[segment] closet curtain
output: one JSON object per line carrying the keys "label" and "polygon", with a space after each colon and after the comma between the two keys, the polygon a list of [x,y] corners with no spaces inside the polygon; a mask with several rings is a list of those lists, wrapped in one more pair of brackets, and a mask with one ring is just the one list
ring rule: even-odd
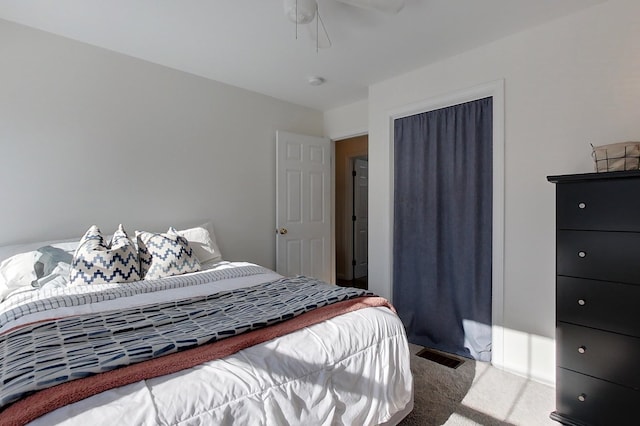
{"label": "closet curtain", "polygon": [[393,302],[407,330],[409,342],[488,362],[491,356],[492,236],[492,99],[491,97],[394,120],[394,181]]}

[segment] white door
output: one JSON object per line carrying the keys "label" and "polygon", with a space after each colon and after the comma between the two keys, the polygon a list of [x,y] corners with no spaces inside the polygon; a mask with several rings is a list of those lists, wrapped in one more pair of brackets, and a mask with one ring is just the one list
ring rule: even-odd
{"label": "white door", "polygon": [[331,278],[330,245],[331,239],[330,208],[331,147],[329,139],[300,135],[278,131],[276,138],[276,266],[276,271],[282,275],[289,276],[300,274],[317,278],[329,282]]}
{"label": "white door", "polygon": [[361,278],[367,276],[368,272],[368,160],[357,158],[354,163],[354,169],[355,173],[354,180],[354,249],[355,259],[354,278]]}

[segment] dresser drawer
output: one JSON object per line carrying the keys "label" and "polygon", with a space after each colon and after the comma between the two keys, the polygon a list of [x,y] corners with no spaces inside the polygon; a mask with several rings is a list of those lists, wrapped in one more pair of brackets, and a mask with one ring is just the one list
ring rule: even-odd
{"label": "dresser drawer", "polygon": [[566,368],[636,389],[640,391],[640,369],[636,368],[638,359],[640,359],[640,338],[632,337],[581,326],[558,322],[556,329],[557,355],[557,366]]}
{"label": "dresser drawer", "polygon": [[638,425],[638,410],[640,403],[640,392],[561,368],[557,368],[556,395],[556,413],[563,417],[581,420],[587,424],[607,426]]}
{"label": "dresser drawer", "polygon": [[578,229],[640,232],[640,179],[615,179],[611,180],[565,183],[557,185],[557,228],[562,229]]}
{"label": "dresser drawer", "polygon": [[557,320],[621,333],[633,336],[640,337],[640,286],[568,277],[558,276],[556,290]]}
{"label": "dresser drawer", "polygon": [[638,284],[640,284],[640,233],[581,231],[557,230],[557,274],[559,275]]}

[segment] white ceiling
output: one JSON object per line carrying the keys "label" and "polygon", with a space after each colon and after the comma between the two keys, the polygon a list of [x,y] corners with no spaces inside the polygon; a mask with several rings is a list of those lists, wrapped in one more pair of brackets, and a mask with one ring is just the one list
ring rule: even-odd
{"label": "white ceiling", "polygon": [[[335,0],[318,0],[321,15],[331,39],[332,47],[318,51],[303,27],[295,39],[295,25],[285,18],[281,0],[0,0],[0,18],[12,21],[163,65],[316,109],[324,110],[367,98],[368,85],[462,52],[505,36],[607,0],[408,0],[398,15],[387,15],[346,5]],[[323,76],[327,82],[321,86],[308,86],[307,78],[313,75]]]}

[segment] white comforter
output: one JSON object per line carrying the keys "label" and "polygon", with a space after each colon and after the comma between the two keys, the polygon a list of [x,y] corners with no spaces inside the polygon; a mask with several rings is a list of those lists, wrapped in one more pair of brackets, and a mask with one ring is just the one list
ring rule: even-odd
{"label": "white comforter", "polygon": [[[230,425],[356,425],[394,424],[411,410],[413,402],[413,384],[410,370],[408,345],[403,327],[397,316],[386,308],[367,308],[352,312],[244,350],[225,358],[213,361],[170,375],[147,380],[110,390],[54,411],[34,421],[33,425]],[[209,284],[180,289],[181,297],[248,286],[280,278],[273,271],[262,274],[224,280]],[[174,298],[176,289],[145,296],[146,303]],[[114,309],[113,301],[92,304],[90,309],[96,311]],[[117,302],[120,306],[138,303],[134,296]],[[220,263],[216,268],[232,268],[246,263]],[[25,317],[24,322],[40,319]]]}

